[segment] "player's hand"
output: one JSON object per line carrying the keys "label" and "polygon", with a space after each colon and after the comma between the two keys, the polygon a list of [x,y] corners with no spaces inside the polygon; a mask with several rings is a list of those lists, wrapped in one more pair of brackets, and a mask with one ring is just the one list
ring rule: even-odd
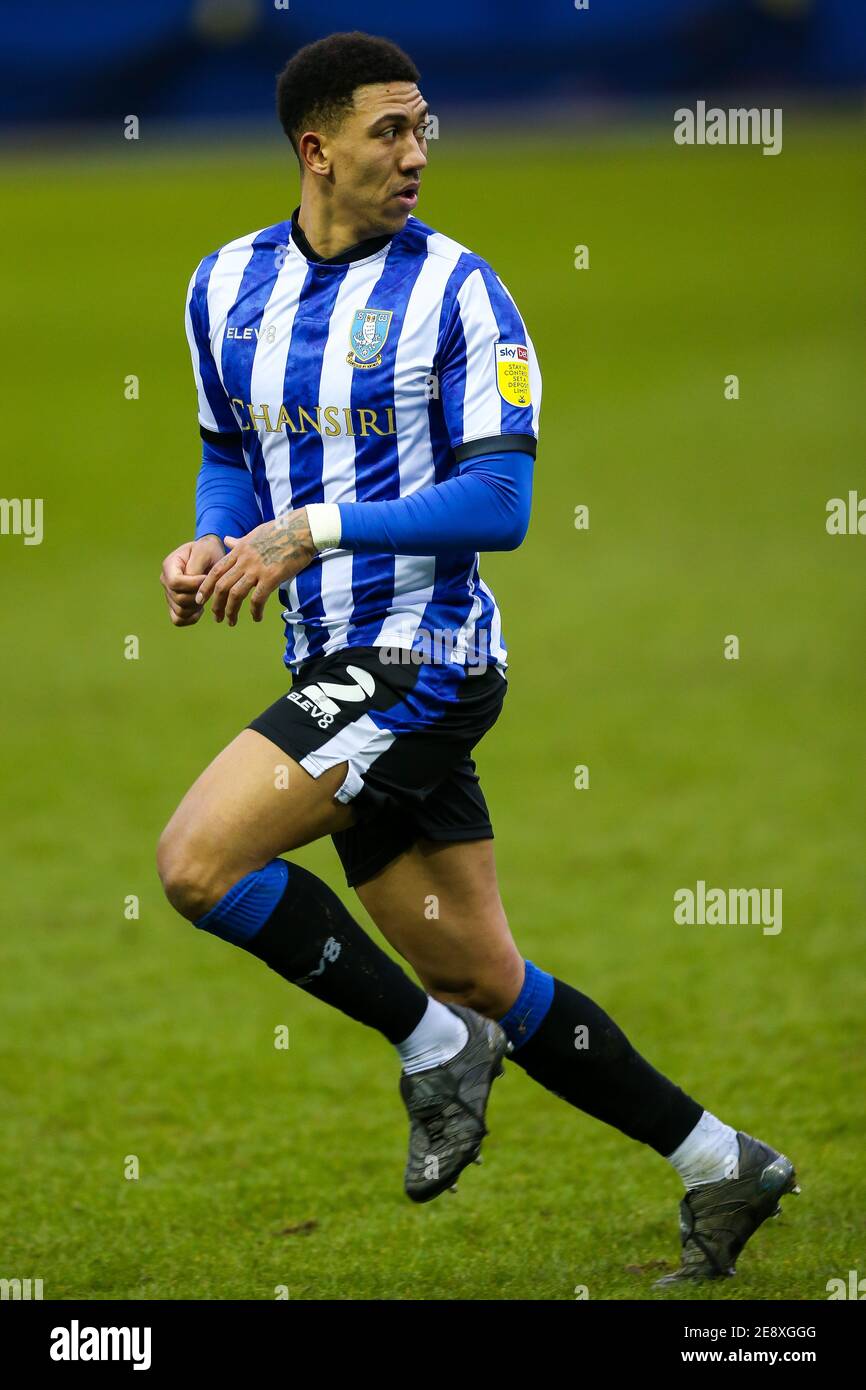
{"label": "player's hand", "polygon": [[201,584],[202,579],[225,554],[225,549],[220,539],[213,534],[196,541],[185,543],[169,554],[163,562],[160,581],[164,589],[172,623],[180,627],[193,625],[201,618],[203,610],[196,602],[195,596]]}
{"label": "player's hand", "polygon": [[255,622],[261,621],[266,601],[272,592],[305,568],[318,553],[312,539],[306,517],[306,508],[284,513],[273,521],[265,523],[241,538],[226,536],[229,552],[213,566],[199,588],[195,599],[202,606],[213,596],[212,612],[217,621],[227,620],[229,626],[235,626],[242,602],[249,596],[251,614]]}

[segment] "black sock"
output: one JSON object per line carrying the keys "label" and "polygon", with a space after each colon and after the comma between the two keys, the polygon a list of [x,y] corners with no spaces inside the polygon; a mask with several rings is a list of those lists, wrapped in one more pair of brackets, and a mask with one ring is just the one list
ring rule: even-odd
{"label": "black sock", "polygon": [[[642,1058],[613,1020],[587,996],[555,978],[551,1006],[530,1039],[518,1047],[510,1058],[535,1080],[571,1104],[652,1148],[667,1158],[699,1121],[704,1108]],[[586,1029],[586,1047],[575,1046],[584,1037],[576,1031],[582,1026]]]}
{"label": "black sock", "polygon": [[353,1019],[380,1031],[391,1043],[402,1043],[414,1030],[427,1010],[428,996],[363,930],[330,887],[301,865],[275,859],[262,869],[244,877],[197,925],[242,947],[289,981]]}

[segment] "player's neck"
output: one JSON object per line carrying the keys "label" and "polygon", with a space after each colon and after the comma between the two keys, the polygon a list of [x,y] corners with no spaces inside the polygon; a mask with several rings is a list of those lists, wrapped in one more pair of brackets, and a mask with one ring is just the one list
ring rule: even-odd
{"label": "player's neck", "polygon": [[304,199],[302,194],[300,206],[296,211],[295,224],[300,230],[306,245],[303,249],[324,260],[329,260],[360,247],[359,254],[363,254],[367,244],[377,242],[382,245],[391,238],[389,233],[378,233],[367,227],[361,227],[337,213],[330,206]]}

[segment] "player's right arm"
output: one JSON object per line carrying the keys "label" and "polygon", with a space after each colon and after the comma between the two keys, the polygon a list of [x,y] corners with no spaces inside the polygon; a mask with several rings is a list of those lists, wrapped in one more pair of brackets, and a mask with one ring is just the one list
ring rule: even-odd
{"label": "player's right arm", "polygon": [[208,535],[198,540],[185,542],[169,554],[163,561],[160,580],[164,590],[172,623],[176,626],[191,626],[201,618],[203,609],[195,603],[195,595],[204,577],[225,552],[222,541],[215,535]]}
{"label": "player's right arm", "polygon": [[196,484],[196,539],[182,543],[164,559],[160,578],[174,626],[191,626],[200,619],[203,609],[195,603],[195,595],[204,577],[225,553],[225,534],[245,535],[260,523],[261,516],[243,451],[240,432],[213,358],[207,314],[205,263],[201,263],[191,278],[187,294],[185,323],[198,397],[198,415],[202,444],[202,460]]}

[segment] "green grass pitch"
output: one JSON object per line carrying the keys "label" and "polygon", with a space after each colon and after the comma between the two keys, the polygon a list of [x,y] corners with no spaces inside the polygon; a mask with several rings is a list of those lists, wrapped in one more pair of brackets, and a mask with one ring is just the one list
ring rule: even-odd
{"label": "green grass pitch", "polygon": [[[865,486],[863,411],[862,219],[854,196],[860,157],[854,122],[790,120],[778,158],[754,148],[678,149],[667,126],[642,127],[583,144],[551,131],[526,140],[442,137],[433,150],[418,215],[488,257],[515,295],[538,349],[545,385],[533,520],[523,548],[482,562],[501,607],[511,661],[505,714],[476,752],[494,821],[502,894],[521,950],[603,1003],[647,1057],[716,1113],[792,1155],[804,1190],[743,1254],[737,1279],[697,1292],[703,1299],[825,1299],[827,1279],[866,1272],[863,1236],[864,927],[864,537],[826,534],[826,500]],[[383,1040],[284,984],[257,961],[182,923],[162,899],[153,857],[160,828],[202,766],[285,686],[276,599],[262,626],[171,628],[157,579],[163,554],[189,536],[199,447],[182,313],[187,280],[199,257],[231,238],[289,215],[296,177],[282,143],[162,149],[144,136],[102,155],[4,160],[2,178],[18,246],[7,254],[4,496],[44,498],[44,543],[0,536],[4,720],[2,1144],[2,1277],[43,1278],[45,1298],[273,1298],[279,1285],[294,1299],[571,1298],[582,1284],[592,1299],[652,1299],[651,1280],[676,1261],[679,1178],[653,1153],[561,1103],[512,1067],[493,1090],[484,1165],[429,1207],[413,1208],[401,1193],[407,1124],[397,1093],[398,1061]],[[783,888],[784,929],[674,925],[673,892],[702,878],[710,885]],[[297,854],[363,916],[327,840]],[[740,637],[740,660],[723,659],[725,635]],[[724,377],[739,376],[740,400],[725,400]],[[590,507],[589,530],[574,529],[576,505]],[[139,376],[140,399],[124,399],[126,375]],[[289,1026],[289,1050],[274,1049],[276,1025]],[[589,246],[589,269],[573,268],[576,245]],[[574,789],[576,765],[590,767],[589,789]],[[139,1181],[124,1180],[127,1155],[140,1161]],[[128,635],[141,644],[137,661],[123,657]],[[141,901],[138,921],[123,915],[131,894]]]}

